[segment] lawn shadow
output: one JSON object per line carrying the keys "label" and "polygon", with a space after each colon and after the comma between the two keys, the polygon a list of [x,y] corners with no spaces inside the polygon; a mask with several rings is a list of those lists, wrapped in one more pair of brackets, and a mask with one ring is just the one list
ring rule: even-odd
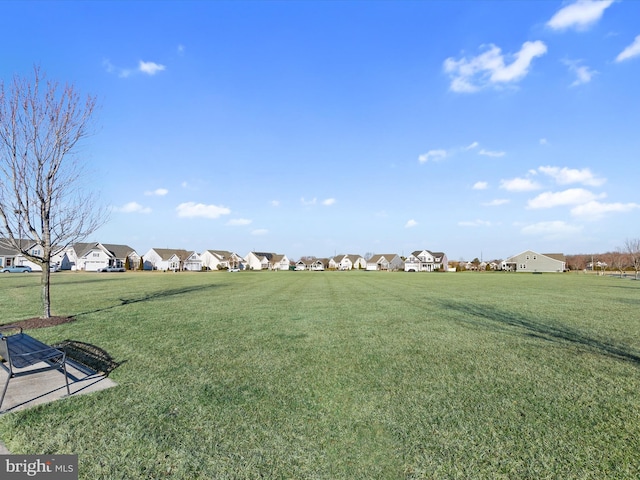
{"label": "lawn shadow", "polygon": [[107,377],[111,372],[126,361],[117,362],[113,358],[107,351],[95,345],[80,341],[67,339],[52,346],[66,353],[67,358],[84,367],[94,372],[102,374]]}
{"label": "lawn shadow", "polygon": [[640,353],[629,346],[590,336],[576,329],[571,328],[565,325],[555,325],[543,322],[536,318],[513,312],[504,311],[493,306],[463,303],[448,301],[439,302],[443,308],[460,312],[462,315],[456,319],[457,321],[512,334],[517,329],[525,335],[547,341],[577,346],[610,357],[640,365]]}
{"label": "lawn shadow", "polygon": [[220,284],[216,284],[214,285],[203,285],[170,289],[154,292],[137,297],[125,298],[120,298],[118,303],[110,306],[104,307],[89,311],[81,312],[75,316],[79,315],[103,312],[127,305],[152,301],[169,297],[207,290],[224,286]]}

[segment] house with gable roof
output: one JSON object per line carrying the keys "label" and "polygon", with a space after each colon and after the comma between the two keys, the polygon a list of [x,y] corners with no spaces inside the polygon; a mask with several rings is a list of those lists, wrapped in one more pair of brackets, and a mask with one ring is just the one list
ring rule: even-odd
{"label": "house with gable roof", "polygon": [[106,267],[110,267],[125,268],[128,259],[130,268],[137,269],[140,261],[140,257],[133,248],[127,245],[111,244],[105,244],[98,242],[90,243],[78,243],[71,246],[61,253],[60,264],[60,269],[67,270],[97,271]]}
{"label": "house with gable roof", "polygon": [[188,259],[192,256],[194,252],[180,249],[170,249],[152,248],[142,256],[143,260],[144,270],[159,270],[166,271],[171,270],[176,271],[183,270]]}
{"label": "house with gable roof", "polygon": [[223,250],[206,250],[200,254],[202,266],[210,270],[231,269],[241,269],[244,263],[244,259],[236,253]]}
{"label": "house with gable roof", "polygon": [[415,251],[410,254],[405,261],[404,270],[408,272],[414,271],[419,272],[448,271],[448,260],[445,253],[441,252],[432,252],[428,250],[423,250],[421,251]]}
{"label": "house with gable roof", "polygon": [[545,272],[552,273],[560,273],[566,271],[566,259],[564,254],[540,254],[531,250],[526,251],[508,258],[502,262],[502,269],[508,271],[539,273]]}
{"label": "house with gable roof", "polygon": [[368,271],[396,271],[404,269],[404,263],[399,255],[395,254],[376,254],[367,260],[366,269]]}
{"label": "house with gable roof", "polygon": [[289,270],[290,261],[286,255],[269,252],[249,252],[244,258],[248,268],[252,270]]}
{"label": "house with gable roof", "polygon": [[345,254],[347,255],[340,254],[330,259],[328,265],[329,269],[342,270],[362,269],[366,269],[367,262],[362,256],[354,254]]}

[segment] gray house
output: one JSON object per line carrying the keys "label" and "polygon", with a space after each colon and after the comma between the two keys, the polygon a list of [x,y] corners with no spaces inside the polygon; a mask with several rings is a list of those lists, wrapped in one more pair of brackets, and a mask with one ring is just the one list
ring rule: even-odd
{"label": "gray house", "polygon": [[502,262],[502,269],[509,271],[538,273],[545,272],[564,272],[566,268],[566,260],[564,254],[541,254],[528,250],[517,255],[508,258]]}

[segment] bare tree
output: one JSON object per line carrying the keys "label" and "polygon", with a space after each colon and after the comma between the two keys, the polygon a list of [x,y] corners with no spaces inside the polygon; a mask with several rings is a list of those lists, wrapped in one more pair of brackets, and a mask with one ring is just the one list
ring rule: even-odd
{"label": "bare tree", "polygon": [[[89,128],[96,104],[95,97],[88,96],[83,100],[73,85],[62,86],[55,82],[45,80],[45,75],[35,66],[32,80],[15,76],[10,86],[0,80],[0,234],[8,245],[19,251],[22,255],[42,267],[41,283],[44,318],[51,317],[50,286],[50,266],[52,257],[72,244],[81,241],[96,230],[104,221],[103,210],[97,207],[93,192],[83,189],[84,165],[77,155],[80,142],[90,134]],[[35,244],[39,245],[37,249],[30,248]]]}
{"label": "bare tree", "polygon": [[635,272],[635,279],[637,280],[639,275],[640,267],[640,237],[635,239],[627,239],[625,242],[625,248],[629,256],[631,266],[632,266]]}

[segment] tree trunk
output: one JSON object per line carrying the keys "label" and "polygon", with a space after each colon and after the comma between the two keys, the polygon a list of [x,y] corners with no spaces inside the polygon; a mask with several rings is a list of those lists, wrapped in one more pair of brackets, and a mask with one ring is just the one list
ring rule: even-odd
{"label": "tree trunk", "polygon": [[51,314],[50,287],[50,262],[44,261],[42,265],[41,286],[42,290],[43,318],[51,318]]}

